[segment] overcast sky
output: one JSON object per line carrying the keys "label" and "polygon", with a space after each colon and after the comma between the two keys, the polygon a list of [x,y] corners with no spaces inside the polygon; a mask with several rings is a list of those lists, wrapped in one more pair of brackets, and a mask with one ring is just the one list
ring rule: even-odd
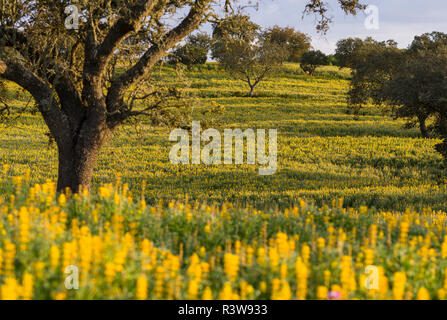
{"label": "overcast sky", "polygon": [[447,0],[363,0],[379,8],[379,30],[368,30],[365,26],[366,14],[362,13],[355,17],[345,15],[337,6],[337,0],[327,0],[331,7],[334,21],[328,33],[324,36],[317,34],[315,30],[315,17],[302,18],[302,12],[305,6],[306,0],[260,0],[259,10],[247,10],[253,21],[265,27],[276,25],[283,26],[291,26],[311,36],[314,48],[321,50],[326,53],[333,53],[337,40],[349,37],[357,37],[364,38],[370,36],[377,40],[395,39],[401,48],[408,47],[415,35],[435,31],[447,32]]}

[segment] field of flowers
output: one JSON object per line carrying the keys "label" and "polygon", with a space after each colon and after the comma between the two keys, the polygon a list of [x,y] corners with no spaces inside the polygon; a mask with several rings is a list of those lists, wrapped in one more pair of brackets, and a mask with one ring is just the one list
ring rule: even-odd
{"label": "field of flowers", "polygon": [[[345,101],[349,72],[330,67],[320,69],[314,78],[302,75],[295,64],[286,65],[282,72],[261,84],[253,99],[245,97],[246,89],[240,82],[230,80],[211,63],[188,71],[184,90],[200,102],[191,112],[193,120],[215,119],[215,129],[233,128],[278,129],[278,172],[272,176],[258,176],[257,166],[243,165],[207,166],[203,165],[175,166],[169,162],[169,128],[151,127],[148,122],[126,125],[102,153],[95,171],[93,191],[74,195],[56,195],[57,152],[39,115],[24,107],[28,98],[25,94],[16,95],[16,87],[9,85],[14,111],[8,122],[0,121],[0,298],[7,299],[447,299],[447,193],[444,164],[433,148],[437,141],[420,139],[417,129],[402,130],[403,122],[393,120],[371,105],[359,115],[349,114]],[[181,84],[171,68],[165,66],[159,75],[168,84]],[[224,106],[222,113],[210,115],[204,113],[212,103]],[[79,276],[79,289],[70,289],[75,282],[76,270]]]}
{"label": "field of flowers", "polygon": [[[302,200],[293,208],[282,210],[259,210],[252,207],[240,208],[228,203],[218,206],[203,203],[161,202],[156,206],[148,206],[141,194],[132,194],[126,185],[119,182],[99,187],[98,195],[91,195],[87,192],[72,196],[55,194],[55,184],[49,181],[29,187],[29,176],[8,179],[7,172],[10,168],[4,168],[2,179],[6,180],[7,192],[2,194],[0,200],[0,294],[3,299],[282,299],[445,299],[447,291],[447,261],[446,212],[432,210],[397,212],[371,210],[366,207],[355,209],[343,207],[343,199],[334,199],[330,206],[318,208]],[[67,278],[75,268],[79,278],[78,289],[67,289]]]}

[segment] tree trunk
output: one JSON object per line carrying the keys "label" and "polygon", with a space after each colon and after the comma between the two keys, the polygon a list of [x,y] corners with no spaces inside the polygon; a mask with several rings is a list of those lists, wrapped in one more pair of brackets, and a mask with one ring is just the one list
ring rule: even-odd
{"label": "tree trunk", "polygon": [[99,154],[102,147],[108,143],[113,135],[111,131],[103,121],[96,124],[88,119],[83,122],[80,132],[76,134],[71,144],[66,144],[58,146],[59,152],[59,158],[58,181],[57,188],[58,192],[65,192],[68,187],[72,193],[77,193],[83,189],[89,190],[91,186],[91,182],[95,165]]}
{"label": "tree trunk", "polygon": [[250,88],[249,97],[252,98],[254,94],[254,88],[256,87],[252,86]]}
{"label": "tree trunk", "polygon": [[428,139],[430,136],[427,129],[426,125],[426,121],[427,117],[422,115],[418,115],[418,118],[420,130],[423,137]]}
{"label": "tree trunk", "polygon": [[57,188],[58,192],[65,192],[68,188],[72,193],[77,193],[82,189],[90,189],[93,172],[96,162],[99,150],[85,148],[81,150],[81,153],[77,152],[77,148],[73,148],[76,150],[71,150],[59,152],[59,160],[58,179]]}

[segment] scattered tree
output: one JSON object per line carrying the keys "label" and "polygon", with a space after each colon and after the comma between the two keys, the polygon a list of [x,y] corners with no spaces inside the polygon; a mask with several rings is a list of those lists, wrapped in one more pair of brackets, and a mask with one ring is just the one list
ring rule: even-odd
{"label": "scattered tree", "polygon": [[315,50],[317,51],[310,51],[306,52],[302,55],[301,64],[301,69],[306,73],[312,76],[313,76],[317,68],[317,67],[327,65],[329,64],[329,60],[327,56],[322,52],[319,50]]}
{"label": "scattered tree", "polygon": [[236,15],[228,18],[216,25],[214,34],[216,41],[213,52],[214,58],[219,62],[221,67],[238,79],[247,83],[250,89],[249,93],[249,97],[253,97],[255,87],[269,75],[280,67],[286,59],[288,55],[286,48],[274,42],[265,40],[259,26],[250,21],[248,16]]}
{"label": "scattered tree", "polygon": [[[409,48],[403,55],[402,62],[399,68],[383,86],[382,95],[382,99],[394,108],[397,117],[409,119],[409,126],[411,126],[411,121],[414,119],[413,123],[418,123],[422,134],[426,138],[430,137],[430,133],[440,137],[445,140],[436,146],[437,151],[441,153],[446,160],[447,158],[447,34],[436,32],[416,37]],[[430,117],[434,119],[431,128],[427,128],[425,122]]]}
{"label": "scattered tree", "polygon": [[208,58],[208,54],[211,47],[211,38],[208,34],[204,33],[198,33],[198,34],[187,36],[186,44],[175,50],[171,58],[171,62],[179,62],[189,67],[196,65],[201,65],[206,63]]}
{"label": "scattered tree", "polygon": [[282,28],[278,26],[274,26],[266,30],[263,34],[264,41],[269,41],[277,45],[286,49],[288,54],[287,61],[292,62],[300,62],[303,53],[309,51],[311,44],[311,39],[305,34],[298,31],[291,27]]}

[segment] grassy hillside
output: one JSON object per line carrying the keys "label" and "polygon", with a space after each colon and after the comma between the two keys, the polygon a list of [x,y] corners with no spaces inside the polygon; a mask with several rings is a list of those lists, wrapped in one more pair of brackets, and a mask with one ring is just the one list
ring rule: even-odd
{"label": "grassy hillside", "polygon": [[[231,128],[278,128],[278,171],[274,176],[262,177],[257,174],[257,166],[240,165],[224,166],[207,166],[203,165],[175,166],[170,163],[168,155],[172,144],[168,139],[170,128],[151,128],[145,122],[137,128],[128,125],[117,135],[112,144],[103,150],[94,177],[96,185],[113,180],[119,174],[132,190],[139,191],[144,180],[147,203],[154,203],[159,199],[193,199],[222,202],[227,201],[273,208],[277,205],[285,208],[303,198],[315,200],[318,204],[327,203],[334,198],[343,198],[347,206],[365,205],[372,207],[401,210],[409,206],[441,208],[445,207],[447,192],[441,158],[432,148],[438,141],[421,139],[417,130],[402,130],[402,121],[395,121],[381,113],[380,109],[372,106],[365,108],[359,116],[348,114],[345,100],[348,84],[349,71],[330,67],[321,68],[315,77],[304,76],[297,65],[290,64],[280,73],[260,85],[254,98],[246,98],[247,89],[242,82],[228,79],[228,75],[218,71],[216,64],[208,64],[187,72],[189,94],[199,97],[202,107],[192,110],[193,120],[201,120],[200,108],[205,109],[213,101],[225,107],[223,114],[216,114],[218,129]],[[41,117],[27,111],[19,118],[7,124],[0,124],[0,165],[9,164],[13,175],[20,175],[30,169],[33,183],[55,178],[57,173],[57,157],[55,145],[49,145]],[[173,70],[166,67],[158,75],[166,84],[180,83]],[[17,106],[24,106],[26,98],[11,103]],[[9,85],[12,97],[16,88]]]}

